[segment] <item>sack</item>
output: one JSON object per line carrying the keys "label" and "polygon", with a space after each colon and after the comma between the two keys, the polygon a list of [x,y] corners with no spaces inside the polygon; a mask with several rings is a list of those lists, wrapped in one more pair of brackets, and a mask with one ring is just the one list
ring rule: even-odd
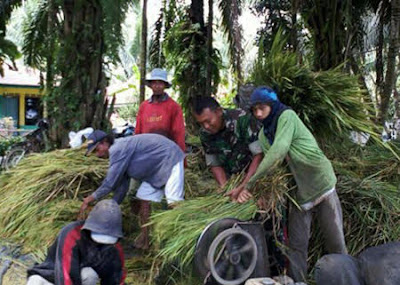
{"label": "sack", "polygon": [[246,112],[249,113],[251,112],[250,107],[250,97],[252,93],[256,87],[254,84],[248,83],[244,85],[242,85],[239,89],[238,94],[235,96],[233,100],[235,105],[239,108],[240,108]]}

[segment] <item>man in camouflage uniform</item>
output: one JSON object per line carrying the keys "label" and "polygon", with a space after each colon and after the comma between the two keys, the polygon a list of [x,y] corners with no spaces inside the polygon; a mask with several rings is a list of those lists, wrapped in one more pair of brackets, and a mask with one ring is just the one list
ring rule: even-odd
{"label": "man in camouflage uniform", "polygon": [[[263,157],[263,153],[258,141],[258,134],[259,126],[256,120],[249,114],[240,109],[222,109],[217,101],[211,97],[201,97],[196,102],[194,110],[194,115],[197,121],[202,127],[200,133],[200,137],[206,156],[206,163],[210,168],[216,180],[221,187],[225,184],[231,175],[247,170],[245,177],[241,184],[245,185],[255,172]],[[243,188],[238,186],[234,192],[227,193],[234,200],[237,198]]]}

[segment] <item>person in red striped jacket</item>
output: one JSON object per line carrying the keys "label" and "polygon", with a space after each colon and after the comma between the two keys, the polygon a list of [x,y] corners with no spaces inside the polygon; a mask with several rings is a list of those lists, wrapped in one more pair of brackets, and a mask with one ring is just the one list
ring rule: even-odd
{"label": "person in red striped jacket", "polygon": [[27,285],[96,285],[100,279],[102,285],[123,285],[126,274],[124,267],[124,256],[122,248],[118,241],[122,236],[122,217],[119,205],[113,200],[102,200],[96,204],[86,220],[73,222],[64,227],[60,232],[55,241],[48,250],[48,255],[43,263],[35,265],[28,270],[28,278]]}

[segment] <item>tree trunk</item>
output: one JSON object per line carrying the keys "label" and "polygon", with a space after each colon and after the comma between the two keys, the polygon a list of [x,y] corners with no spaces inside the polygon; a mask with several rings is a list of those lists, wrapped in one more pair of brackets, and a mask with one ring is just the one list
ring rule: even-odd
{"label": "tree trunk", "polygon": [[[386,1],[382,1],[382,4],[379,11],[378,37],[377,41],[376,56],[375,68],[376,68],[375,100],[378,106],[382,105],[381,104],[381,95],[383,91],[384,75],[383,51],[384,49],[384,16],[386,8]],[[380,113],[380,110],[377,112]]]}
{"label": "tree trunk", "polygon": [[396,59],[398,54],[400,42],[399,34],[400,26],[400,0],[391,0],[391,17],[390,36],[388,54],[387,61],[387,65],[385,79],[385,83],[382,95],[381,106],[380,110],[381,112],[380,120],[383,125],[386,119],[387,121],[389,102],[394,89],[397,78],[396,65]]}
{"label": "tree trunk", "polygon": [[297,15],[299,7],[299,0],[291,0],[291,9],[292,7],[291,14],[291,26],[292,26],[290,38],[291,38],[291,42],[293,49],[293,51],[297,53],[298,48],[297,35],[298,37],[297,24]]}
{"label": "tree trunk", "polygon": [[147,0],[143,0],[142,15],[142,22],[141,39],[141,43],[140,64],[140,103],[144,101],[145,99],[145,79],[146,73],[147,51]]}
{"label": "tree trunk", "polygon": [[211,96],[212,92],[212,57],[213,47],[212,43],[213,41],[213,35],[212,30],[213,32],[213,0],[209,0],[208,2],[209,10],[208,18],[207,31],[207,66],[206,83],[206,87],[205,96]]}
{"label": "tree trunk", "polygon": [[48,51],[46,61],[46,73],[45,94],[50,94],[53,86],[53,58],[54,54],[53,53],[55,44],[54,39],[56,39],[52,36],[55,31],[54,26],[55,24],[53,20],[56,16],[54,6],[54,0],[48,0],[48,10],[47,29],[47,33],[48,37],[47,42]]}
{"label": "tree trunk", "polygon": [[203,7],[204,3],[203,0],[192,0],[189,11],[189,17],[192,25],[199,25],[199,32],[194,35],[189,44],[194,44],[193,54],[191,58],[191,67],[189,67],[185,75],[185,82],[193,82],[189,88],[184,91],[188,93],[180,96],[186,96],[184,109],[186,109],[185,115],[186,127],[189,132],[195,135],[197,131],[195,118],[190,114],[194,103],[193,99],[197,96],[206,96],[206,84],[204,84],[207,79],[204,73],[201,73],[201,69],[206,69],[207,74],[207,68],[203,58],[200,55],[202,50],[207,43],[206,35],[207,31],[204,24],[204,11]]}
{"label": "tree trunk", "polygon": [[201,26],[199,27],[204,27],[204,1],[202,0],[193,0],[191,1],[190,12],[190,18],[193,24],[194,23],[197,23]]}
{"label": "tree trunk", "polygon": [[106,129],[108,125],[105,119],[105,114],[107,109],[105,97],[106,78],[103,69],[104,40],[101,28],[103,19],[102,9],[98,0],[78,0],[74,1],[64,1],[63,5],[64,25],[63,34],[61,38],[60,49],[59,68],[62,79],[58,88],[52,90],[48,101],[50,122],[52,127],[52,138],[63,147],[68,146],[68,132],[90,126],[99,129],[101,128]]}
{"label": "tree trunk", "polygon": [[242,69],[241,64],[243,52],[241,27],[239,23],[240,9],[239,5],[238,0],[232,0],[232,21],[234,25],[234,28],[233,33],[234,33],[233,37],[235,44],[235,51],[234,49],[235,55],[235,61],[234,66],[236,67],[237,77],[238,82],[237,91],[238,91],[241,85],[243,80],[242,73]]}
{"label": "tree trunk", "polygon": [[343,12],[345,3],[337,0],[331,1],[327,4],[325,0],[313,0],[308,3],[308,8],[310,15],[307,21],[314,38],[314,45],[315,55],[314,66],[316,70],[327,70],[335,67],[342,63],[344,59],[344,51],[346,46],[345,42],[347,37],[343,34],[346,30],[344,24],[344,16]]}

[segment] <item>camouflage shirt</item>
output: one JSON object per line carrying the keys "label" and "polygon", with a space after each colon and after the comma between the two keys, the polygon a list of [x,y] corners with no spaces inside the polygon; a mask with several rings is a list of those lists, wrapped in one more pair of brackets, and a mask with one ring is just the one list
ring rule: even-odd
{"label": "camouflage shirt", "polygon": [[242,109],[224,109],[223,116],[225,127],[224,129],[216,134],[211,134],[202,129],[200,132],[200,138],[206,154],[206,162],[208,166],[222,166],[229,175],[241,172],[250,164],[254,155],[262,153],[262,150],[258,141],[258,133],[260,126],[256,119],[249,114],[246,114]]}

